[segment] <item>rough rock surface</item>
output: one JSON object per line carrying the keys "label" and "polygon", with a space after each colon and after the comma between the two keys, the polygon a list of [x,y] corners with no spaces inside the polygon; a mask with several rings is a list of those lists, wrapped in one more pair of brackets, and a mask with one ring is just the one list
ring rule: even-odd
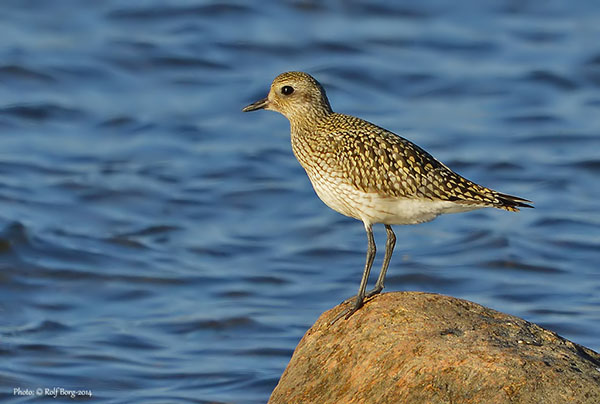
{"label": "rough rock surface", "polygon": [[269,404],[298,403],[409,403],[413,404],[522,403],[581,403],[600,404],[600,355],[527,321],[463,300],[441,295],[412,292],[397,292],[376,296],[348,320],[341,319],[333,325],[329,324],[342,309],[343,304],[325,312],[305,335],[297,347],[288,366],[269,400]]}

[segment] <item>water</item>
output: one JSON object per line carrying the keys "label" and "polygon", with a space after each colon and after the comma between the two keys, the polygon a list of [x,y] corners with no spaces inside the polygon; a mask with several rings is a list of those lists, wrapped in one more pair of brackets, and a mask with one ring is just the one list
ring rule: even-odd
{"label": "water", "polygon": [[[321,313],[357,291],[366,245],[363,225],[329,210],[318,200],[290,150],[288,122],[273,112],[240,113],[242,106],[264,96],[274,75],[289,69],[309,71],[325,85],[335,110],[360,116],[408,137],[468,178],[497,189],[534,200],[536,208],[517,214],[488,210],[442,217],[428,224],[396,228],[398,242],[385,290],[416,290],[442,293],[470,300],[536,322],[596,351],[600,350],[600,214],[598,210],[600,163],[600,9],[595,2],[519,2],[507,1],[451,3],[431,0],[397,7],[385,1],[365,2],[119,1],[94,2],[5,0],[0,10],[0,395],[5,402],[37,402],[36,397],[14,395],[14,389],[58,388],[91,390],[96,403],[265,403],[302,335]],[[385,231],[375,228],[381,253]]]}

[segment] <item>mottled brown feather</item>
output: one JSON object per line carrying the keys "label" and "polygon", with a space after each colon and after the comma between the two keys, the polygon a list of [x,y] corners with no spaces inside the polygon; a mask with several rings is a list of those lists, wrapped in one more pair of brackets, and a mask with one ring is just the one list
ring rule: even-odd
{"label": "mottled brown feather", "polygon": [[525,199],[503,194],[470,181],[451,170],[424,150],[410,141],[367,121],[348,115],[331,113],[307,130],[296,127],[297,137],[295,151],[300,148],[307,149],[296,153],[301,163],[311,164],[306,159],[327,161],[329,166],[340,172],[344,179],[357,189],[364,192],[376,193],[386,196],[434,200],[453,201],[458,203],[491,206],[511,211],[517,211],[519,207],[528,207]]}

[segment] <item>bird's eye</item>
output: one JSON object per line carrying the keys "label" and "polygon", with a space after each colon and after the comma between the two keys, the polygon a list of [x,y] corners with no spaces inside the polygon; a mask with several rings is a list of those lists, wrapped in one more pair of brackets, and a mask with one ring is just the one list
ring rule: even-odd
{"label": "bird's eye", "polygon": [[286,85],[281,88],[281,93],[284,95],[289,95],[293,93],[294,92],[294,88]]}

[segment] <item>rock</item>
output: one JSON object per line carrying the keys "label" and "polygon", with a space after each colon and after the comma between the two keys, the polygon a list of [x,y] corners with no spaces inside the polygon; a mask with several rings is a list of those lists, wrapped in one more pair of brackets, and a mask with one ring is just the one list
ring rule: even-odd
{"label": "rock", "polygon": [[270,399],[268,404],[325,403],[408,403],[412,404],[471,403],[541,403],[548,404],[571,403],[600,404],[600,354],[571,342],[548,330],[519,318],[496,311],[468,301],[441,295],[415,292],[399,292],[379,295],[369,300],[366,305],[347,320],[341,319],[333,325],[329,324],[342,309],[340,305],[324,313],[302,338]]}

